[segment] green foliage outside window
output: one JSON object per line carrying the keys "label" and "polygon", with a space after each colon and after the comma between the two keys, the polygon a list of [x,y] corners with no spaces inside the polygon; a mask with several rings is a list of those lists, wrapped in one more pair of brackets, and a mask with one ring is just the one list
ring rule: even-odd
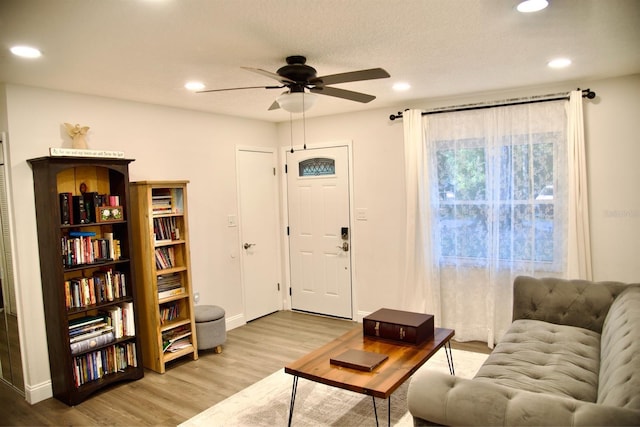
{"label": "green foliage outside window", "polygon": [[483,139],[470,139],[438,142],[437,163],[440,245],[441,255],[446,258],[485,260],[489,253],[497,253],[501,260],[552,262],[554,257],[554,161],[554,144],[558,143],[561,135],[554,133],[528,135],[512,135],[503,137],[499,143],[488,147]]}

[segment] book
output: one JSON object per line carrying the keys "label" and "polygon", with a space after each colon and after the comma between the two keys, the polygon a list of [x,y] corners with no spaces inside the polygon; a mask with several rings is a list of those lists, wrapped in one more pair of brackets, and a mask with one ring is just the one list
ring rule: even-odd
{"label": "book", "polygon": [[93,331],[87,332],[80,335],[75,336],[69,340],[71,344],[76,343],[97,337],[106,333],[112,331],[113,327],[106,325]]}
{"label": "book", "polygon": [[89,222],[97,222],[96,211],[96,207],[101,206],[102,200],[101,195],[97,192],[87,192],[83,194],[85,205],[86,214]]}
{"label": "book", "polygon": [[110,332],[103,333],[94,337],[88,338],[84,340],[71,343],[71,354],[77,354],[89,350],[96,347],[110,343],[114,340],[113,332],[109,331]]}
{"label": "book", "polygon": [[101,322],[84,326],[79,327],[75,327],[69,330],[70,339],[80,336],[87,333],[95,332],[96,330],[103,329],[109,325],[106,320]]}
{"label": "book", "polygon": [[104,234],[103,232],[103,236],[108,242],[109,254],[108,258],[111,259],[115,260],[117,259],[115,253],[114,240],[114,236],[112,232],[105,232]]}
{"label": "book", "polygon": [[434,316],[429,314],[419,313],[397,310],[383,308],[363,318],[363,335],[366,337],[372,337],[404,342],[412,344],[419,344],[434,337]]}
{"label": "book", "polygon": [[91,231],[70,231],[69,234],[70,237],[89,237],[96,236],[96,233]]}
{"label": "book", "polygon": [[74,328],[80,327],[104,321],[104,316],[86,316],[88,317],[84,317],[72,320],[69,321],[69,328],[70,330]]}
{"label": "book", "polygon": [[122,311],[121,307],[117,306],[113,306],[106,309],[106,313],[108,322],[113,328],[115,338],[122,338],[124,335],[124,328],[122,318]]}
{"label": "book", "polygon": [[73,212],[72,197],[72,193],[68,192],[59,193],[61,225],[69,225],[73,224]]}
{"label": "book", "polygon": [[185,325],[180,327],[166,331],[162,333],[163,351],[175,351],[178,347],[182,348],[186,346],[184,344],[186,340],[190,346],[191,344],[190,339],[191,331],[189,326]]}
{"label": "book", "polygon": [[73,224],[83,224],[90,223],[88,219],[84,200],[83,196],[72,196],[73,214],[74,221]]}
{"label": "book", "polygon": [[177,287],[179,288],[175,288],[163,291],[159,291],[158,294],[158,299],[162,299],[181,294],[185,292],[185,291],[184,287]]}
{"label": "book", "polygon": [[163,350],[165,351],[172,352],[176,352],[184,348],[190,347],[193,345],[188,337],[183,337],[173,342],[167,347]]}
{"label": "book", "polygon": [[363,371],[371,371],[383,362],[388,359],[387,355],[379,353],[354,349],[349,349],[338,355],[330,358],[330,363],[336,365]]}
{"label": "book", "polygon": [[123,334],[125,336],[135,336],[135,324],[134,317],[133,302],[125,302],[120,304],[122,316]]}

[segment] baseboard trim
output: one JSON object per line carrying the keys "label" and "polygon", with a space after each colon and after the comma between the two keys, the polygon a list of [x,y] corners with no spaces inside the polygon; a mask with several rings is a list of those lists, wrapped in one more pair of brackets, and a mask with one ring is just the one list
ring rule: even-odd
{"label": "baseboard trim", "polygon": [[359,323],[363,323],[363,318],[371,314],[373,312],[368,312],[358,311],[357,313],[357,317],[355,320]]}
{"label": "baseboard trim", "polygon": [[237,315],[225,318],[226,329],[227,331],[245,325],[246,323],[245,319],[243,314],[239,314]]}
{"label": "baseboard trim", "polygon": [[50,380],[49,380],[36,385],[31,385],[25,384],[25,398],[27,402],[33,405],[39,402],[53,397],[52,389],[52,385]]}

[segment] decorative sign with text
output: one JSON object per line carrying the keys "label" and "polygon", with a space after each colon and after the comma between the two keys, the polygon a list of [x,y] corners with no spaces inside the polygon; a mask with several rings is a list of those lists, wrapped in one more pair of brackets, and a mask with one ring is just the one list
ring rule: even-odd
{"label": "decorative sign with text", "polygon": [[50,156],[61,157],[67,156],[70,157],[79,157],[102,158],[124,158],[124,151],[94,150],[84,149],[62,148],[50,147]]}

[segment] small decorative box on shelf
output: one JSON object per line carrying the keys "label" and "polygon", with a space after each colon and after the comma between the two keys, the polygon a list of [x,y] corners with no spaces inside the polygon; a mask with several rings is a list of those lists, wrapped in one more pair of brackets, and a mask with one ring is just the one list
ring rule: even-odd
{"label": "small decorative box on shelf", "polygon": [[410,312],[383,308],[363,318],[363,332],[364,336],[386,339],[414,344],[419,344],[434,337],[434,316],[429,314]]}
{"label": "small decorative box on shelf", "polygon": [[96,208],[96,218],[97,222],[119,221],[123,220],[123,210],[122,206],[100,206]]}

